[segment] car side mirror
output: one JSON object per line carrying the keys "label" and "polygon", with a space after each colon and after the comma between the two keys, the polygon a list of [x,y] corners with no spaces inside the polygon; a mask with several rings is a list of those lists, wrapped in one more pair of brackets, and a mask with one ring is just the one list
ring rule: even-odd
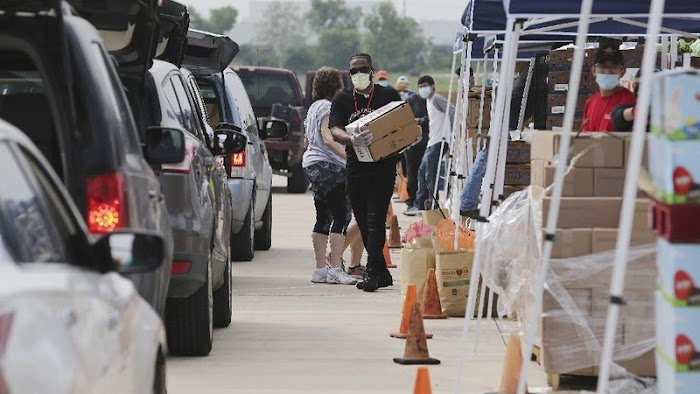
{"label": "car side mirror", "polygon": [[152,164],[173,164],[182,162],[185,157],[185,136],[183,131],[175,128],[159,127],[149,127],[146,131],[144,154],[148,162]]}
{"label": "car side mirror", "polygon": [[219,128],[215,131],[215,151],[215,155],[220,155],[240,153],[245,150],[248,140],[246,136],[242,133],[234,130]]}
{"label": "car side mirror", "polygon": [[98,255],[104,256],[110,269],[121,274],[143,273],[153,271],[162,264],[165,252],[165,246],[163,238],[155,233],[139,232],[113,232],[101,237],[93,247],[97,249]]}
{"label": "car side mirror", "polygon": [[273,139],[281,139],[287,137],[288,133],[288,128],[287,123],[281,120],[273,119],[269,119],[262,122],[261,135],[266,139],[270,138]]}

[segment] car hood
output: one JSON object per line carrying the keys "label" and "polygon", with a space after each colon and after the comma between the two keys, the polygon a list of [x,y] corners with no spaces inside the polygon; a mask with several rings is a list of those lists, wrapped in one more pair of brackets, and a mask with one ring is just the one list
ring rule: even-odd
{"label": "car hood", "polygon": [[187,47],[183,66],[198,75],[209,75],[221,72],[227,68],[238,53],[240,49],[237,43],[227,36],[191,29],[187,33]]}

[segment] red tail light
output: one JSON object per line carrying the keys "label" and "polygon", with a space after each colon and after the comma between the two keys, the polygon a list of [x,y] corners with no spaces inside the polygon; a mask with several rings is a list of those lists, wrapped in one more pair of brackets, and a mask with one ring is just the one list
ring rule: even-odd
{"label": "red tail light", "polygon": [[128,222],[127,213],[127,209],[124,179],[122,173],[111,173],[102,175],[90,177],[87,180],[86,194],[87,198],[87,222],[89,231],[94,234],[101,234],[110,232],[116,229],[126,227]]}
{"label": "red tail light", "polygon": [[196,143],[188,138],[186,138],[185,143],[185,157],[183,161],[179,163],[175,164],[165,164],[161,166],[161,167],[164,172],[175,173],[182,173],[186,174],[189,173],[192,167],[192,163],[196,154]]}
{"label": "red tail light", "polygon": [[292,126],[300,126],[301,124],[301,119],[299,115],[295,112],[292,117]]}
{"label": "red tail light", "polygon": [[[11,312],[0,315],[0,357],[2,357],[5,351],[6,345],[10,334],[13,318],[13,313]],[[0,370],[0,394],[5,394],[9,393],[9,389],[5,380],[4,376]]]}
{"label": "red tail light", "polygon": [[232,178],[241,178],[245,175],[246,161],[247,160],[246,151],[243,151],[238,153],[232,154],[229,156],[230,172],[229,176]]}
{"label": "red tail light", "polygon": [[192,263],[189,261],[174,261],[172,262],[171,273],[174,274],[185,274],[189,272],[191,268]]}

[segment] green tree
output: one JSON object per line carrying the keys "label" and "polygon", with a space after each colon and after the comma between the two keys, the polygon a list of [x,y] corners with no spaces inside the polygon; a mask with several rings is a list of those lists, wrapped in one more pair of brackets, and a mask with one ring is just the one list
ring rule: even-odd
{"label": "green tree", "polygon": [[310,28],[317,33],[322,34],[323,30],[329,28],[352,29],[356,29],[362,16],[361,10],[356,7],[351,8],[347,6],[344,0],[311,0],[311,9],[306,15]]}
{"label": "green tree", "polygon": [[371,14],[365,16],[364,25],[368,32],[365,36],[365,46],[374,59],[376,64],[386,69],[418,71],[425,65],[425,53],[430,49],[429,41],[422,37],[421,30],[418,24],[414,19],[401,17],[392,2],[382,2],[375,8]]}
{"label": "green tree", "polygon": [[[265,16],[265,23],[261,23],[257,29],[257,40],[259,44],[265,47],[271,48],[276,57],[281,61],[286,53],[293,48],[306,45],[306,28],[305,21],[301,16],[296,4],[285,2],[275,1],[270,3],[263,13]],[[277,66],[282,66],[281,62]]]}
{"label": "green tree", "polygon": [[204,18],[194,7],[188,7],[188,12],[190,15],[190,23],[193,28],[219,34],[224,34],[232,29],[236,22],[238,15],[238,11],[234,8],[230,6],[225,6],[215,9],[211,9],[209,13],[209,18]]}
{"label": "green tree", "polygon": [[315,68],[317,62],[314,48],[307,46],[295,47],[288,50],[284,59],[284,67],[293,71],[298,74],[306,74],[306,72]]}
{"label": "green tree", "polygon": [[273,52],[272,48],[254,45],[245,45],[241,46],[239,54],[234,59],[233,64],[238,65],[267,66],[279,66],[280,60]]}
{"label": "green tree", "polygon": [[357,30],[352,29],[334,28],[327,28],[322,31],[320,35],[318,48],[319,60],[322,65],[334,67],[340,69],[346,69],[348,66],[349,57],[359,52],[361,47],[361,37]]}

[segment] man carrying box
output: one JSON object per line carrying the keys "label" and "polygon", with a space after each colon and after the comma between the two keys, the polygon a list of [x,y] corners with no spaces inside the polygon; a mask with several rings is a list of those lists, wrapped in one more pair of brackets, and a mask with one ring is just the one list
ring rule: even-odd
{"label": "man carrying box", "polygon": [[368,257],[367,268],[362,281],[357,284],[357,288],[372,293],[379,288],[393,285],[393,279],[387,268],[383,255],[383,249],[386,239],[385,225],[388,208],[392,196],[399,156],[394,155],[371,162],[360,162],[353,146],[368,147],[372,142],[372,131],[366,130],[351,136],[343,127],[383,106],[394,101],[402,101],[396,90],[380,86],[373,83],[372,57],[367,54],[361,53],[350,57],[350,72],[354,88],[338,93],[333,100],[329,121],[329,126],[335,140],[346,145],[348,186],[352,209],[359,227]]}

